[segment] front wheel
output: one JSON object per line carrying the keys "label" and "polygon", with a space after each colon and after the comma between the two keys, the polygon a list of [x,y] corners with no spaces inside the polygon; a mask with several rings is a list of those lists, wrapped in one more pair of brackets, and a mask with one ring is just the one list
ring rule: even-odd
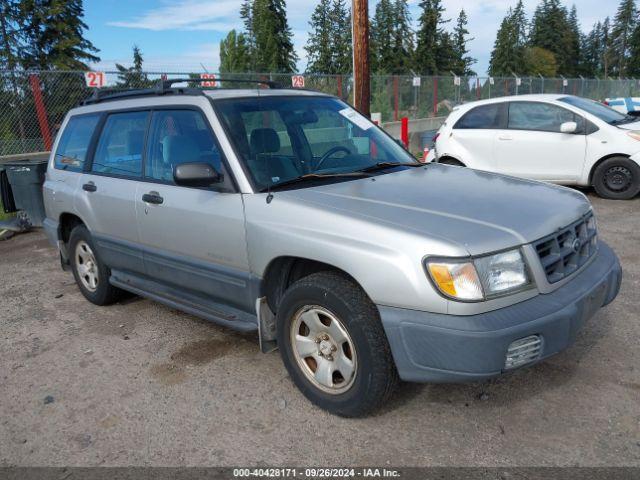
{"label": "front wheel", "polygon": [[319,272],[303,278],[292,285],[285,293],[278,309],[278,343],[284,363],[293,381],[306,397],[321,408],[340,416],[353,417],[366,415],[386,401],[398,384],[398,376],[387,339],[380,320],[378,310],[361,288],[346,276],[336,272]]}
{"label": "front wheel", "polygon": [[593,185],[598,195],[604,198],[611,199],[619,199],[624,200],[634,198],[640,191],[640,167],[633,161],[625,157],[612,157],[602,162],[596,169],[593,176]]}

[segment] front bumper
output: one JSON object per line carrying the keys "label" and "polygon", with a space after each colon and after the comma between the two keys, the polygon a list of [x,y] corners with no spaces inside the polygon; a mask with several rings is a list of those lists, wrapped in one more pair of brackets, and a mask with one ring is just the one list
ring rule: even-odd
{"label": "front bumper", "polygon": [[532,335],[539,335],[542,340],[542,351],[538,358],[526,365],[533,364],[565,349],[573,343],[579,330],[587,320],[616,297],[620,287],[622,272],[617,256],[604,242],[600,242],[599,250],[594,260],[570,281],[551,293],[538,295],[528,300],[497,310],[476,315],[462,316],[432,313],[385,306],[378,306],[383,324],[400,377],[405,381],[424,382],[458,382],[479,380],[497,376],[505,372],[505,359],[508,347],[513,341]]}

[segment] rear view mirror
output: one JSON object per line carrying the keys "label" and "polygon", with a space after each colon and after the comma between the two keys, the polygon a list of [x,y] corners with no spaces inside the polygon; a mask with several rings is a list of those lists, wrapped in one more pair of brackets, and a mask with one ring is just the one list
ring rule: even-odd
{"label": "rear view mirror", "polygon": [[572,134],[576,132],[577,128],[577,123],[575,122],[569,121],[571,122],[565,122],[560,125],[560,131],[561,133]]}
{"label": "rear view mirror", "polygon": [[213,168],[210,164],[201,162],[196,162],[192,163],[185,163],[174,166],[174,180],[177,185],[195,187],[207,187],[213,184],[222,182],[223,176]]}

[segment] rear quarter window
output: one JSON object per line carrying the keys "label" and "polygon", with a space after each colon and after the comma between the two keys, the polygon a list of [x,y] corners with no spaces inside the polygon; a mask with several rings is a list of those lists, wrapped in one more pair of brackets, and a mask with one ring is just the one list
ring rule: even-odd
{"label": "rear quarter window", "polygon": [[77,171],[82,171],[92,137],[100,119],[100,113],[95,114],[81,115],[71,117],[61,135],[55,154],[55,168],[59,169]]}
{"label": "rear quarter window", "polygon": [[474,107],[460,118],[453,127],[455,129],[497,129],[504,128],[504,112],[505,108],[503,103],[495,103],[493,104],[485,105]]}

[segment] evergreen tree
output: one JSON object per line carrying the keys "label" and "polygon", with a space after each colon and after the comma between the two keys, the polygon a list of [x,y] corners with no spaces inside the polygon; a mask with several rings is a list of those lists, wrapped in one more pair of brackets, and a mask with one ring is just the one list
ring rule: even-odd
{"label": "evergreen tree", "polygon": [[475,75],[475,72],[472,71],[470,66],[477,61],[469,56],[468,57],[467,43],[472,40],[467,38],[469,32],[467,29],[468,18],[463,8],[459,14],[453,34],[453,38],[455,58],[455,65],[452,70],[458,75]]}
{"label": "evergreen tree", "polygon": [[351,52],[351,32],[350,17],[343,0],[320,0],[313,13],[310,22],[311,31],[305,48],[308,56],[307,72],[314,73],[339,74],[350,72],[352,63]]}
{"label": "evergreen tree", "polygon": [[309,24],[311,28],[305,49],[308,57],[307,72],[312,73],[334,73],[333,56],[333,41],[334,27],[331,12],[331,4],[330,0],[320,0],[313,13]]}
{"label": "evergreen tree", "polygon": [[98,51],[89,40],[83,37],[84,32],[88,27],[83,21],[84,12],[82,0],[23,0],[18,3],[18,12],[21,36],[24,43],[21,52],[21,61],[23,68],[50,69],[66,69],[87,70],[87,62],[96,62],[100,59],[95,55]]}
{"label": "evergreen tree", "polygon": [[247,72],[251,70],[251,62],[249,46],[245,36],[242,32],[238,34],[235,30],[231,30],[225,39],[221,40],[220,45],[220,65],[219,69],[221,73],[228,73]]}
{"label": "evergreen tree", "polygon": [[611,64],[611,32],[610,21],[609,17],[606,17],[602,25],[601,38],[601,58],[600,60],[602,73],[605,78],[609,76],[610,72]]}
{"label": "evergreen tree", "polygon": [[637,24],[637,12],[634,0],[622,0],[620,4],[612,25],[610,44],[611,74],[625,77],[630,53],[631,37]]}
{"label": "evergreen tree", "polygon": [[568,68],[575,75],[581,72],[581,64],[583,64],[581,47],[583,40],[583,35],[579,25],[576,6],[574,4],[571,9],[568,16],[568,28],[569,26],[567,42],[569,51],[568,52]]}
{"label": "evergreen tree", "polygon": [[370,32],[371,41],[370,44],[371,70],[378,74],[388,74],[393,73],[394,60],[393,56],[394,34],[394,8],[392,0],[381,0],[376,6],[374,15],[371,21]]}
{"label": "evergreen tree", "polygon": [[509,76],[514,72],[520,74],[526,74],[526,68],[524,55],[527,45],[527,21],[522,0],[519,1],[514,9],[510,9],[502,21],[497,33],[496,40],[491,55],[489,65],[489,74],[496,76]]}
{"label": "evergreen tree", "polygon": [[418,67],[419,72],[426,75],[436,75],[440,73],[447,73],[447,69],[448,65],[443,65],[450,53],[442,50],[446,47],[452,48],[452,43],[449,38],[448,34],[444,30],[443,25],[449,20],[443,20],[442,16],[444,9],[441,4],[441,0],[422,0],[419,4],[421,11],[417,36],[417,42],[415,58],[415,63]]}
{"label": "evergreen tree", "polygon": [[602,71],[601,67],[602,49],[602,23],[598,21],[587,35],[584,35],[581,44],[581,58],[580,71],[583,76],[590,77],[600,76]]}
{"label": "evergreen tree", "polygon": [[407,0],[396,0],[393,6],[394,24],[392,46],[393,56],[394,60],[391,66],[392,73],[397,74],[406,73],[412,70],[413,64],[413,58],[415,46],[414,38],[414,34],[411,28],[411,19]]}
{"label": "evergreen tree", "polygon": [[245,11],[245,22],[250,19],[253,49],[252,54],[253,70],[261,72],[280,72],[284,73],[293,72],[296,66],[297,56],[294,50],[292,39],[292,33],[287,21],[285,0],[253,0],[247,13]]}
{"label": "evergreen tree", "polygon": [[331,12],[332,23],[334,31],[333,34],[333,51],[334,73],[342,74],[351,72],[353,67],[352,49],[351,20],[350,10],[346,4],[346,0],[333,0]]}
{"label": "evergreen tree", "polygon": [[17,66],[20,52],[20,36],[18,21],[18,1],[14,0],[0,0],[0,69],[14,70]]}
{"label": "evergreen tree", "polygon": [[573,56],[574,54],[571,50],[572,37],[566,8],[560,2],[560,0],[543,0],[536,9],[533,17],[530,38],[530,46],[542,48],[553,53],[556,59],[558,66],[558,73],[563,75],[572,76],[576,74],[575,68],[576,60]]}
{"label": "evergreen tree", "polygon": [[629,52],[629,57],[627,71],[627,75],[634,77],[640,76],[640,23],[636,25],[636,26],[630,39]]}
{"label": "evergreen tree", "polygon": [[118,71],[118,80],[116,84],[118,88],[144,88],[150,86],[152,82],[150,82],[147,76],[143,71],[143,56],[138,46],[134,45],[133,48],[133,65],[127,68],[120,64],[116,63],[116,68]]}

